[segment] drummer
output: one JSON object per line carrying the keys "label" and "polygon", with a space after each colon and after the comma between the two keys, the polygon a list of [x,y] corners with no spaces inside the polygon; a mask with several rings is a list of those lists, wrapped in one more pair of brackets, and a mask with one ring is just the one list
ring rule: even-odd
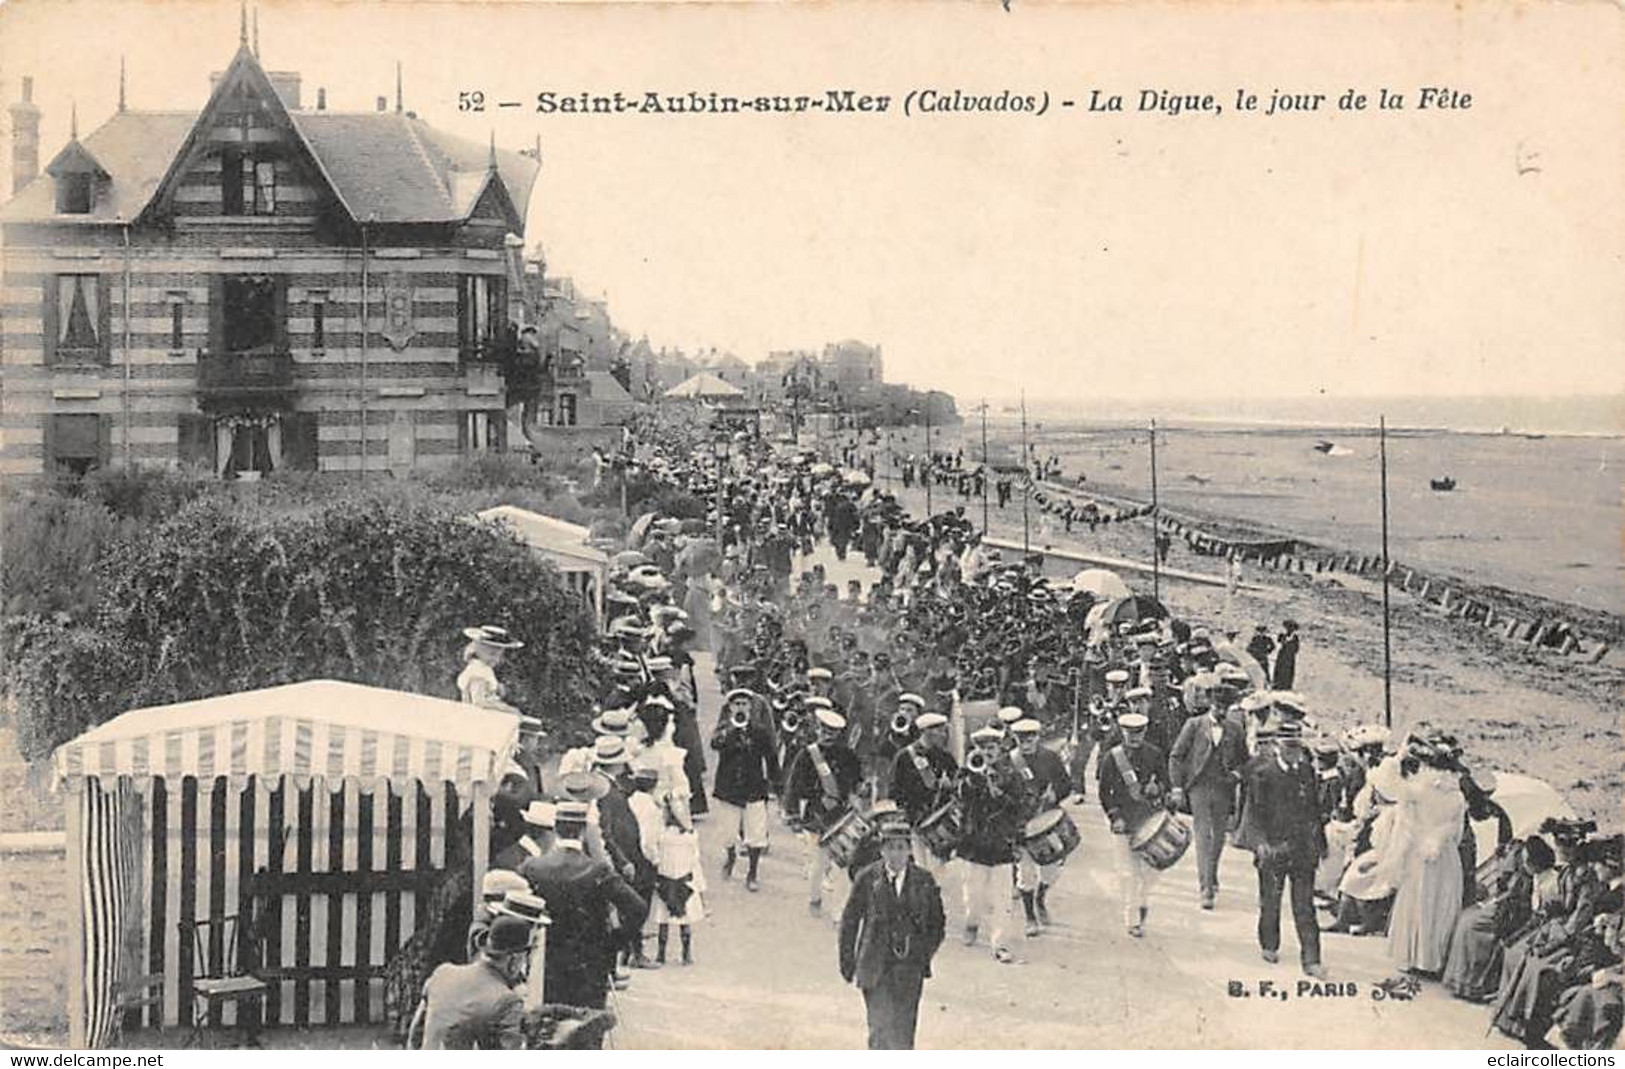
{"label": "drummer", "polygon": [[[1011,733],[1017,741],[1010,754],[1011,763],[1023,787],[1024,819],[1030,821],[1042,814],[1058,808],[1071,789],[1067,769],[1059,756],[1041,744],[1042,725],[1037,719],[1025,718],[1012,724]],[[1028,937],[1036,936],[1052,923],[1047,906],[1047,894],[1060,878],[1065,859],[1039,866],[1024,846],[1017,846],[1017,887],[1022,900]]]}
{"label": "drummer", "polygon": [[[852,806],[861,781],[861,766],[855,753],[844,742],[847,720],[831,708],[828,699],[815,696],[806,701],[817,717],[817,740],[793,750],[786,775],[785,808],[793,823],[802,829],[808,848],[808,907],[811,915],[820,916],[826,891],[836,892],[842,875],[840,866],[819,840]],[[839,920],[840,903],[832,900],[830,918]]]}
{"label": "drummer", "polygon": [[892,797],[899,805],[914,829],[914,851],[916,863],[938,876],[948,863],[929,848],[920,833],[921,824],[952,795],[959,768],[948,748],[948,718],[939,712],[923,712],[915,717],[914,725],[920,737],[897,753],[893,761],[890,780]]}
{"label": "drummer", "polygon": [[1166,759],[1162,751],[1145,739],[1149,721],[1143,714],[1128,712],[1120,716],[1117,723],[1124,740],[1101,757],[1098,763],[1099,797],[1114,837],[1125,925],[1129,935],[1136,938],[1143,936],[1148,913],[1149,892],[1159,872],[1131,847],[1140,828],[1161,813],[1169,794]]}

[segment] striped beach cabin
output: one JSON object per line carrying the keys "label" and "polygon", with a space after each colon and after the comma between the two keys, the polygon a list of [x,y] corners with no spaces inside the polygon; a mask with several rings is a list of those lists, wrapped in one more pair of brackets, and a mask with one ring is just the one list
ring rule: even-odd
{"label": "striped beach cabin", "polygon": [[80,473],[97,465],[187,466],[225,477],[255,478],[277,469],[403,471],[506,445],[504,370],[516,338],[525,214],[538,167],[535,158],[439,132],[403,109],[398,86],[394,111],[343,113],[303,104],[298,73],[265,71],[245,39],[197,112],[135,110],[124,106],[82,140],[77,133],[36,176],[38,111],[26,97],[12,106],[16,195],[0,209],[4,270],[0,283],[0,474]]}
{"label": "striped beach cabin", "polygon": [[[519,727],[516,716],[431,697],[336,681],[318,680],[127,712],[62,745],[53,756],[57,782],[66,792],[68,879],[80,898],[64,911],[69,933],[68,1015],[72,1047],[106,1047],[126,1028],[189,1026],[195,1009],[194,979],[240,967],[252,939],[254,975],[270,984],[263,1006],[267,1024],[301,1027],[381,1022],[385,966],[419,926],[430,898],[455,859],[467,859],[473,888],[479,886],[489,850],[488,800],[511,759]],[[222,939],[228,917],[238,923],[238,962]],[[210,1026],[234,1026],[234,1006],[217,1006]],[[151,991],[138,1009],[127,1008],[125,992]]]}

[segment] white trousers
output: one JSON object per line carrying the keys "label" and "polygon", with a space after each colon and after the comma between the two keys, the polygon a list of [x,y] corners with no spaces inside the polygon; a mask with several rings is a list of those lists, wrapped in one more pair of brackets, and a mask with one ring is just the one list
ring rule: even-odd
{"label": "white trousers", "polygon": [[1025,928],[1016,922],[1014,901],[1010,892],[1010,864],[982,865],[962,859],[964,924],[985,930],[992,950],[1013,949],[1025,940]]}
{"label": "white trousers", "polygon": [[766,800],[750,801],[743,808],[713,798],[713,804],[719,816],[719,823],[726,829],[734,833],[734,838],[729,845],[739,844],[749,848],[762,848],[768,846],[768,815]]}
{"label": "white trousers", "polygon": [[808,851],[807,869],[808,879],[808,899],[810,903],[824,903],[824,915],[838,922],[849,888],[850,881],[844,868],[833,859],[827,850],[819,846],[817,833],[806,832],[802,835]]}
{"label": "white trousers", "polygon": [[1160,873],[1130,848],[1130,836],[1114,833],[1113,839],[1125,925],[1132,927],[1141,923],[1140,911],[1148,908],[1149,894]]}
{"label": "white trousers", "polygon": [[1052,888],[1058,883],[1064,868],[1065,860],[1051,864],[1039,865],[1024,848],[1018,848],[1016,855],[1016,882],[1018,890],[1025,892],[1034,892],[1041,884]]}
{"label": "white trousers", "polygon": [[955,859],[944,859],[937,856],[919,835],[915,834],[913,838],[913,857],[916,864],[936,878],[940,887]]}

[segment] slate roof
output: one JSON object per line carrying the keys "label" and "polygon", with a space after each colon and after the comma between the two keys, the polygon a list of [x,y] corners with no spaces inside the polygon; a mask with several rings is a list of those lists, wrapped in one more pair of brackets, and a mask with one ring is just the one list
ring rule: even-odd
{"label": "slate roof", "polygon": [[68,223],[99,223],[133,219],[148,202],[197,117],[197,112],[168,111],[128,111],[117,114],[81,141],[82,147],[112,178],[97,199],[92,212],[87,215],[56,215],[54,181],[43,174],[23,188],[0,211],[0,221],[10,222],[45,219]]}
{"label": "slate roof", "polygon": [[[393,113],[348,113],[296,110],[287,113],[354,220],[387,223],[455,223],[466,219],[487,187],[490,146],[447,134],[414,117]],[[90,215],[57,215],[53,180],[42,174],[0,209],[0,222],[41,221],[85,224],[134,219],[146,207],[190,133],[200,113],[179,111],[120,111],[82,141],[82,148],[110,176]],[[497,171],[522,224],[539,167],[533,158],[497,149]]]}

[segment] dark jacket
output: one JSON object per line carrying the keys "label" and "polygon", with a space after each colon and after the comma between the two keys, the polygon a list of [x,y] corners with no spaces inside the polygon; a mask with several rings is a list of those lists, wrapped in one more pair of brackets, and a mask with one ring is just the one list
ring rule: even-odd
{"label": "dark jacket", "polygon": [[1291,769],[1283,769],[1274,753],[1265,753],[1251,759],[1245,771],[1251,816],[1258,844],[1254,852],[1259,863],[1298,869],[1317,866],[1327,845],[1319,806],[1317,775],[1312,761],[1306,754]]}
{"label": "dark jacket", "polygon": [[1014,753],[1011,758],[1015,776],[1023,791],[1025,814],[1030,817],[1055,807],[1073,791],[1065,764],[1059,756],[1042,745],[1033,755],[1020,755],[1031,775],[1023,775],[1015,764]]}
{"label": "dark jacket", "polygon": [[763,715],[758,715],[744,733],[729,730],[725,721],[712,736],[711,746],[719,755],[711,796],[723,802],[742,807],[750,802],[766,800],[776,788],[781,776],[776,744],[772,732],[766,728]]}
{"label": "dark jacket", "polygon": [[1291,690],[1295,681],[1295,665],[1301,641],[1297,634],[1283,634],[1277,647],[1273,671],[1272,686],[1279,690]]}
{"label": "dark jacket", "polygon": [[[1123,821],[1124,833],[1132,835],[1141,823],[1161,807],[1169,789],[1167,761],[1162,750],[1147,741],[1132,751],[1121,744],[1097,756],[1098,791],[1101,805],[1110,821]],[[1124,753],[1138,782],[1138,798],[1120,773],[1114,754]]]}
{"label": "dark jacket", "polygon": [[[560,847],[525,862],[518,871],[545,901],[553,922],[547,933],[543,997],[546,1002],[593,1008],[603,1008],[616,952],[625,942],[625,934],[640,929],[647,915],[647,903],[605,862],[568,847]],[[611,927],[610,910],[613,905],[616,916],[614,932]]]}
{"label": "dark jacket", "polygon": [[[890,784],[890,796],[907,815],[911,824],[917,824],[930,814],[932,810],[950,795],[954,788],[958,767],[951,754],[917,742],[901,750],[893,759]],[[927,786],[914,762],[915,755],[921,756],[936,778],[936,788]]]}
{"label": "dark jacket", "polygon": [[1216,747],[1211,738],[1212,717],[1204,714],[1188,718],[1180,729],[1169,754],[1168,775],[1170,785],[1187,791],[1208,789],[1233,791],[1235,777],[1247,760],[1245,728],[1230,717],[1222,719],[1222,736]]}
{"label": "dark jacket", "polygon": [[785,809],[808,830],[816,832],[827,830],[846,809],[862,778],[862,770],[857,756],[845,744],[816,744],[830,770],[838,796],[828,797],[811,756],[812,746],[799,747],[791,758],[784,800]]}
{"label": "dark jacket", "polygon": [[963,805],[965,834],[956,849],[956,855],[972,863],[984,865],[999,865],[1011,863],[1026,820],[1023,789],[1005,760],[1001,759],[988,778],[970,772],[963,775],[959,796]]}
{"label": "dark jacket", "polygon": [[839,937],[840,972],[843,978],[866,990],[875,987],[889,969],[904,968],[916,970],[924,977],[931,976],[931,962],[945,935],[945,918],[941,892],[933,876],[910,861],[904,873],[903,896],[899,897],[882,861],[866,867],[857,877],[841,917]]}

